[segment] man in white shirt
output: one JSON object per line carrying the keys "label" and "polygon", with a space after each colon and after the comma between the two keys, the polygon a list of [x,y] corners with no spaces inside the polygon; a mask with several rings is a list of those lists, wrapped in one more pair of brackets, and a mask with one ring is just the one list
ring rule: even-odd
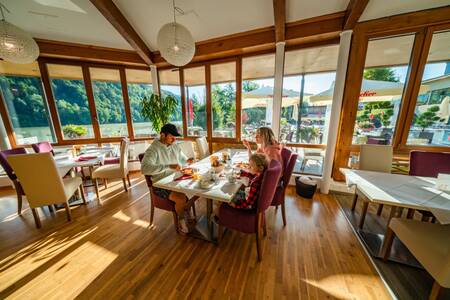
{"label": "man in white shirt", "polygon": [[[175,125],[168,123],[161,128],[160,137],[159,139],[155,139],[146,151],[141,164],[141,170],[143,174],[152,176],[153,183],[181,169],[182,165],[193,163],[193,158],[187,158],[182,151],[179,145],[175,144],[176,137],[181,135],[179,134]],[[181,193],[173,192],[163,189],[153,188],[154,192],[159,196],[175,202],[175,209],[180,219],[180,230],[186,234],[188,231],[184,217],[186,202],[186,196]]]}

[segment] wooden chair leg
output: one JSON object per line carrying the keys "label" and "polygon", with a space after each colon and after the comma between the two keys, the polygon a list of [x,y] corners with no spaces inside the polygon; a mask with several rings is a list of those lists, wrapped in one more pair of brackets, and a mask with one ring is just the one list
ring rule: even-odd
{"label": "wooden chair leg", "polygon": [[82,183],[79,188],[79,191],[81,195],[82,201],[83,199],[83,204],[85,205],[87,204],[83,185]]}
{"label": "wooden chair leg", "polygon": [[106,190],[108,188],[107,183],[107,179],[103,179],[103,183]]}
{"label": "wooden chair leg", "polygon": [[378,207],[377,211],[377,215],[380,216],[381,216],[384,205],[382,204],[381,203]]}
{"label": "wooden chair leg", "polygon": [[96,192],[97,200],[100,201],[99,191],[98,182],[97,178],[95,178],[94,180],[93,178],[95,191]]}
{"label": "wooden chair leg", "polygon": [[150,206],[151,206],[150,215],[150,225],[154,224],[153,223],[154,217],[154,211],[155,209],[151,201]]}
{"label": "wooden chair leg", "polygon": [[192,206],[192,210],[193,212],[194,218],[197,218],[196,210],[195,203],[195,201]]}
{"label": "wooden chair leg", "polygon": [[131,187],[131,183],[130,178],[128,173],[127,175],[127,179],[129,187]]}
{"label": "wooden chair leg", "polygon": [[351,208],[352,211],[354,211],[356,207],[356,205],[358,198],[358,194],[356,193],[355,192]]}
{"label": "wooden chair leg", "polygon": [[286,221],[286,216],[285,205],[284,200],[281,204],[282,217],[283,221],[283,226],[286,226],[287,222]]}
{"label": "wooden chair leg", "polygon": [[18,215],[22,215],[22,206],[23,202],[22,198],[22,194],[19,192],[18,194],[17,192],[18,208]]}
{"label": "wooden chair leg", "polygon": [[369,203],[368,201],[364,201],[363,206],[363,208],[361,214],[360,221],[358,227],[360,229],[362,229],[364,224],[365,219],[367,212]]}
{"label": "wooden chair leg", "polygon": [[125,178],[122,178],[123,183],[125,192],[129,192],[128,191],[126,180]]}
{"label": "wooden chair leg", "polygon": [[50,213],[54,213],[54,209],[52,205],[48,205],[47,207],[48,207]]}
{"label": "wooden chair leg", "polygon": [[388,228],[385,235],[384,240],[381,251],[381,253],[383,261],[387,261],[389,257],[394,238],[395,238],[395,234],[388,226]]}
{"label": "wooden chair leg", "polygon": [[41,228],[41,222],[37,211],[36,208],[32,208],[32,210],[31,208],[33,216],[35,223],[37,229]]}
{"label": "wooden chair leg", "polygon": [[264,217],[263,226],[263,234],[265,238],[267,235],[267,225]]}
{"label": "wooden chair leg", "polygon": [[174,224],[176,228],[176,231],[178,234],[179,230],[179,223],[178,216],[176,212],[173,212]]}
{"label": "wooden chair leg", "polygon": [[408,209],[407,215],[407,219],[413,219],[415,211],[415,209],[410,209],[412,208]]}
{"label": "wooden chair leg", "polygon": [[261,229],[262,213],[258,214],[257,228],[256,235],[256,239],[257,253],[259,263],[262,259],[261,246]]}
{"label": "wooden chair leg", "polygon": [[438,298],[441,288],[440,284],[436,281],[433,284],[430,294],[428,299],[430,300],[434,300],[438,299]]}
{"label": "wooden chair leg", "polygon": [[72,220],[71,211],[68,203],[66,201],[64,204],[67,216],[67,220],[70,221]]}

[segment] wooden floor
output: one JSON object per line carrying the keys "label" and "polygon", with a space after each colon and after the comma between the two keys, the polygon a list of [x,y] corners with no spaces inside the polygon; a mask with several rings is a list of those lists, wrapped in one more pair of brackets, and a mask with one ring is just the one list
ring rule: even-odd
{"label": "wooden floor", "polygon": [[[228,231],[219,246],[176,234],[171,214],[157,210],[155,216],[155,226],[149,228],[149,197],[148,190],[142,177],[133,175],[132,182],[133,186],[127,194],[122,189],[122,182],[110,182],[107,190],[101,192],[102,204],[98,204],[91,189],[88,196],[92,201],[86,206],[72,207],[73,221],[67,223],[63,209],[52,215],[48,211],[40,212],[43,228],[39,230],[35,228],[30,209],[26,208],[21,218],[16,213],[16,199],[13,191],[0,191],[0,298],[91,299],[140,298],[151,299],[171,298],[262,299],[390,299],[389,295],[380,278],[370,266],[361,247],[333,196],[317,194],[313,200],[300,199],[290,189],[287,198],[288,227],[282,228],[281,212],[270,208],[267,213],[268,235],[263,242],[263,262],[257,262],[254,236]],[[204,211],[205,202],[197,202],[197,210]]]}

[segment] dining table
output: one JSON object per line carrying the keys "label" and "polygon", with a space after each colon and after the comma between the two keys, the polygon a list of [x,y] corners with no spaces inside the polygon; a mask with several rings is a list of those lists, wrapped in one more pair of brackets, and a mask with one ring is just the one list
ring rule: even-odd
{"label": "dining table", "polygon": [[216,152],[205,158],[188,166],[194,169],[203,177],[206,173],[215,173],[211,165],[211,156],[216,156],[221,160],[222,152],[226,152],[230,154],[230,160],[224,163],[224,169],[216,173],[216,179],[214,183],[205,188],[201,186],[200,181],[194,178],[190,178],[183,180],[177,180],[183,174],[176,172],[154,183],[153,186],[159,188],[181,193],[185,194],[188,199],[204,199],[206,202],[206,215],[201,216],[197,221],[195,228],[189,235],[194,237],[203,239],[212,242],[216,242],[216,232],[215,227],[212,221],[213,206],[213,202],[220,203],[230,203],[236,194],[244,183],[245,179],[238,179],[234,182],[230,182],[227,178],[227,174],[239,168],[235,166],[239,163],[244,163],[248,162],[248,151],[241,149],[225,149]]}
{"label": "dining table", "polygon": [[[381,251],[384,246],[384,235],[374,234],[363,230],[365,218],[369,203],[381,204],[392,207],[387,224],[387,229],[390,221],[393,217],[401,217],[403,209],[427,211],[432,213],[440,224],[446,225],[450,224],[450,191],[445,191],[441,190],[436,187],[437,178],[396,174],[343,168],[339,170],[345,175],[347,187],[355,186],[355,191],[363,202],[363,208],[360,219],[359,226],[359,232],[372,254],[377,257],[381,257]],[[399,261],[398,257],[393,256],[392,260]],[[412,214],[408,214],[407,218],[412,218]],[[399,262],[404,262],[401,258]]]}

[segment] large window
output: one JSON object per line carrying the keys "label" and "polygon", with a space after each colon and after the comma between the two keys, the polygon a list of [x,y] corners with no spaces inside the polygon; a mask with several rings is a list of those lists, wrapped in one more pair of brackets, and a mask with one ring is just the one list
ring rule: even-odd
{"label": "large window", "polygon": [[170,120],[173,124],[177,126],[179,132],[181,135],[183,131],[182,112],[182,108],[180,84],[180,77],[178,69],[172,69],[166,70],[159,71],[160,91],[162,96],[170,95],[176,98],[177,102],[176,112],[171,116]]}
{"label": "large window", "polygon": [[377,39],[369,40],[361,89],[353,137],[353,144],[380,144],[387,145],[391,144],[395,129],[399,111],[402,100],[411,52],[414,41],[414,35],[406,35]]}
{"label": "large window", "polygon": [[141,113],[142,109],[142,100],[146,97],[150,97],[151,93],[153,92],[152,87],[152,81],[151,72],[147,70],[126,69],[125,72],[127,81],[128,95],[130,103],[130,107],[132,119],[133,128],[135,137],[140,138],[145,137],[149,137],[156,134],[153,129],[151,122],[143,117]]}
{"label": "large window", "polygon": [[207,126],[206,103],[205,67],[203,66],[194,68],[184,69],[184,82],[185,90],[187,127],[188,131],[187,136],[207,136]]}
{"label": "large window", "polygon": [[12,124],[17,144],[28,144],[43,141],[56,142],[51,125],[47,104],[45,100],[41,82],[39,69],[37,63],[22,65],[13,64],[2,61],[0,63],[0,80],[1,90],[6,106],[9,118]]}
{"label": "large window", "polygon": [[120,80],[120,73],[118,69],[95,68],[90,68],[91,77],[94,95],[94,99],[100,128],[101,137],[115,137],[128,136],[128,133],[123,99],[122,88]]}
{"label": "large window", "polygon": [[242,122],[241,131],[241,139],[254,140],[255,132],[258,127],[265,126],[271,127],[272,122],[273,102],[274,81],[275,63],[275,54],[244,58],[242,61],[242,105],[241,118]]}
{"label": "large window", "polygon": [[217,137],[234,138],[236,135],[236,62],[229,62],[227,63],[215,64],[211,66],[211,79],[212,121],[213,137]]}
{"label": "large window", "polygon": [[305,49],[287,52],[285,58],[285,65],[283,82],[282,103],[282,112],[280,122],[280,139],[287,143],[318,144],[325,144],[327,139],[328,131],[328,122],[330,117],[333,93],[334,89],[335,71],[337,67],[338,46],[334,45],[325,47]]}
{"label": "large window", "polygon": [[434,33],[422,78],[421,85],[408,137],[407,144],[416,145],[450,146],[450,47],[450,31]]}
{"label": "large window", "polygon": [[82,69],[80,66],[72,66],[56,64],[48,64],[47,66],[54,98],[56,105],[64,139],[94,138],[94,135],[90,110],[85,88]]}

